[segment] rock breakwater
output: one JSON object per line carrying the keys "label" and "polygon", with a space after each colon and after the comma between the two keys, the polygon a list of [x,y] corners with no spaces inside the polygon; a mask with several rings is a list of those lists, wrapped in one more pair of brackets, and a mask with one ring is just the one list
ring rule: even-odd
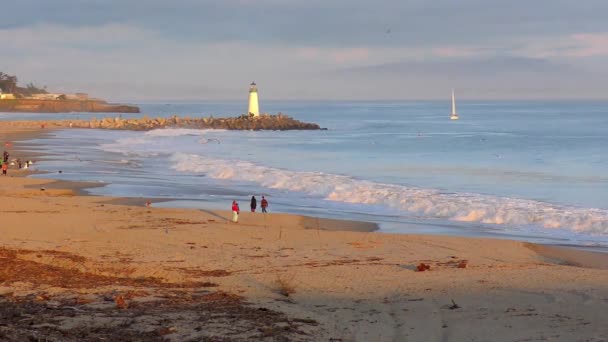
{"label": "rock breakwater", "polygon": [[283,114],[276,115],[262,115],[255,118],[243,115],[244,116],[229,118],[218,118],[210,117],[194,118],[173,116],[169,118],[150,118],[146,116],[139,118],[126,119],[121,117],[85,120],[65,120],[43,121],[25,121],[13,122],[13,125],[24,127],[67,128],[87,128],[104,129],[144,131],[162,128],[218,129],[237,130],[317,130],[321,129],[318,124],[302,122]]}

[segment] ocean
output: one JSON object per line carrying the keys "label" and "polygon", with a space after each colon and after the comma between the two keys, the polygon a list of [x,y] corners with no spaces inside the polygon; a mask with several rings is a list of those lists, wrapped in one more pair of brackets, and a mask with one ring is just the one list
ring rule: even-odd
{"label": "ocean", "polygon": [[[282,112],[303,121],[319,123],[326,131],[245,131],[166,129],[142,132],[72,129],[56,131],[47,137],[28,142],[28,149],[44,154],[33,166],[49,173],[32,177],[99,182],[107,186],[90,189],[91,194],[164,199],[154,206],[192,208],[229,209],[233,199],[239,200],[242,209],[248,208],[251,196],[265,195],[270,203],[269,211],[378,222],[381,232],[441,234],[515,239],[549,244],[608,248],[608,102],[462,101],[458,103],[459,121],[449,121],[450,101],[384,102],[262,102],[262,111],[273,113]],[[151,116],[235,116],[245,112],[245,102],[204,102],[200,103],[141,103],[142,114],[123,114],[122,117]],[[113,117],[117,114],[84,113],[74,114],[32,114],[0,113],[0,120]]]}

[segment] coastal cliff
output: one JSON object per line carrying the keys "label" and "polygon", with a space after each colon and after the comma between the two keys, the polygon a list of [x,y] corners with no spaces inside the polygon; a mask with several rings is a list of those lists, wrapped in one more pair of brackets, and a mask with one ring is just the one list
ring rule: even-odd
{"label": "coastal cliff", "polygon": [[47,113],[78,112],[105,112],[128,113],[140,113],[139,107],[119,104],[111,104],[101,100],[95,100],[91,99],[85,100],[60,99],[54,100],[29,99],[8,99],[0,100],[0,112],[24,112]]}
{"label": "coastal cliff", "polygon": [[173,116],[169,118],[150,118],[146,116],[139,118],[125,119],[120,117],[99,119],[83,120],[63,120],[41,121],[14,121],[10,123],[11,126],[26,127],[63,128],[87,128],[104,129],[144,131],[162,128],[218,129],[237,130],[318,130],[322,129],[318,124],[302,122],[280,113],[276,115],[271,115],[265,114],[258,117],[251,117],[244,115],[239,117],[227,118],[216,118],[212,117],[196,118]]}

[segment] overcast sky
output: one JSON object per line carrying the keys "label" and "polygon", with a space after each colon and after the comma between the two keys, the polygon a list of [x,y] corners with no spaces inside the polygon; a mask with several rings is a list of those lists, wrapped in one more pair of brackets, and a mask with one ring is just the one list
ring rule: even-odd
{"label": "overcast sky", "polygon": [[0,9],[0,71],[17,75],[22,83],[33,81],[59,93],[81,91],[113,100],[211,100],[240,99],[247,96],[248,85],[253,79],[258,83],[261,99],[445,99],[453,86],[461,98],[480,99],[545,99],[608,99],[608,1],[604,0],[375,0],[101,0],[19,0],[2,2]]}

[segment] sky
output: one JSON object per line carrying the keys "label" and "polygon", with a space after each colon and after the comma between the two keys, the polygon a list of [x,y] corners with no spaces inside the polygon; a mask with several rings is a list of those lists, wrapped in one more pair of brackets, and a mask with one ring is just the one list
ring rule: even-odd
{"label": "sky", "polygon": [[82,92],[112,100],[145,101],[236,100],[247,97],[249,83],[254,80],[258,84],[260,100],[416,100],[449,98],[453,87],[460,99],[608,99],[608,0],[511,0],[505,1],[467,0],[162,0],[19,0],[0,3],[0,71],[18,76],[22,85],[30,81],[56,92]]}

